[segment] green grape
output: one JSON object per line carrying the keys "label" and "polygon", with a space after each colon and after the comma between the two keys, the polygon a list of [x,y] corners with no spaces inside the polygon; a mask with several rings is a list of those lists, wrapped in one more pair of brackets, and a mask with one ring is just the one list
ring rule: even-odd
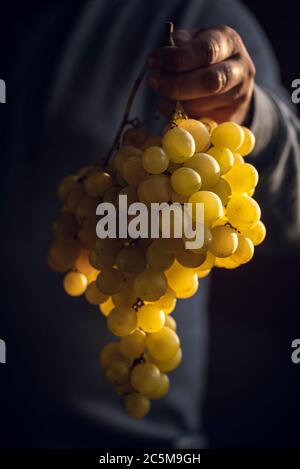
{"label": "green grape", "polygon": [[247,128],[246,127],[242,127],[242,128],[244,132],[244,140],[242,144],[239,148],[238,150],[240,155],[242,156],[246,156],[252,152],[255,146],[255,137],[253,133]]}
{"label": "green grape", "polygon": [[138,322],[138,326],[144,331],[148,333],[153,333],[161,330],[164,325],[165,321],[165,313],[154,304],[145,304],[138,310],[137,314]]}
{"label": "green grape", "polygon": [[94,197],[86,196],[80,200],[80,201],[76,209],[75,214],[76,218],[79,223],[82,223],[85,219],[96,215],[96,209],[99,203],[98,199]]}
{"label": "green grape", "polygon": [[137,326],[137,315],[134,309],[125,306],[116,307],[112,310],[107,318],[107,326],[110,332],[116,336],[123,337],[127,336],[136,330]]}
{"label": "green grape", "polygon": [[211,140],[212,144],[217,147],[225,147],[229,148],[233,152],[237,151],[242,144],[244,139],[244,132],[242,128],[237,124],[233,122],[223,122],[222,124],[218,125],[218,127],[214,129],[212,133]]}
{"label": "green grape", "polygon": [[133,393],[126,396],[125,401],[125,408],[127,415],[133,418],[138,419],[145,417],[148,413],[149,413],[151,405],[150,400],[146,397],[140,394]]}
{"label": "green grape", "polygon": [[65,238],[69,237],[74,238],[74,237],[77,233],[79,228],[79,226],[77,222],[73,213],[66,211],[67,212],[62,212],[58,214],[53,222],[52,227],[53,235],[58,238],[59,237],[65,237]]}
{"label": "green grape", "polygon": [[142,394],[152,393],[160,384],[160,372],[158,368],[154,364],[148,363],[142,363],[135,366],[131,372],[130,381],[131,384],[134,389]]}
{"label": "green grape", "polygon": [[123,166],[125,162],[130,157],[135,156],[139,156],[143,155],[141,150],[130,145],[125,145],[118,151],[115,157],[113,162],[115,170],[119,172],[118,173],[122,174]]}
{"label": "green grape", "polygon": [[85,291],[88,285],[86,276],[84,274],[77,272],[70,272],[65,275],[63,282],[63,286],[66,293],[71,296],[76,297],[82,295]]}
{"label": "green grape", "polygon": [[191,195],[199,190],[201,186],[201,178],[199,174],[194,170],[187,167],[183,167],[178,169],[172,174],[171,178],[171,182],[173,190],[179,194],[185,196]]}
{"label": "green grape", "polygon": [[120,339],[120,349],[123,354],[124,355],[129,358],[137,358],[141,356],[144,352],[146,347],[146,333],[139,329],[136,329],[134,332],[127,336]]}
{"label": "green grape", "polygon": [[222,177],[220,177],[220,178],[216,184],[216,185],[212,187],[211,191],[215,193],[221,200],[224,207],[226,207],[227,204],[232,194],[232,190],[230,185],[227,180]]}
{"label": "green grape", "polygon": [[179,128],[182,128],[186,130],[191,134],[194,139],[195,143],[195,152],[205,151],[208,147],[210,143],[210,134],[206,126],[201,122],[197,120],[193,119],[179,119],[175,121]]}
{"label": "green grape", "polygon": [[168,285],[167,280],[165,276],[162,272],[153,271],[152,269],[148,269],[136,276],[135,283],[135,288],[136,296],[141,299],[145,301],[154,301],[158,300],[161,296],[165,294]]}
{"label": "green grape", "polygon": [[150,268],[156,271],[163,271],[169,268],[172,264],[175,258],[174,253],[168,252],[162,247],[158,239],[152,243],[147,249],[146,254],[146,259],[148,264]]}
{"label": "green grape", "polygon": [[178,337],[176,333],[167,327],[163,327],[160,331],[148,335],[147,340],[147,347],[151,355],[158,360],[168,360],[173,357],[178,350],[180,346],[180,342]]}
{"label": "green grape", "polygon": [[62,179],[59,184],[57,193],[60,201],[65,202],[68,196],[72,190],[77,189],[82,187],[78,181],[78,176],[76,175],[69,175]]}
{"label": "green grape", "polygon": [[112,177],[109,173],[105,172],[100,172],[96,171],[93,172],[85,179],[84,184],[85,191],[92,197],[103,197],[106,191],[114,185],[114,181]]}
{"label": "green grape", "polygon": [[139,201],[147,204],[152,203],[156,203],[169,202],[171,198],[172,189],[169,177],[162,175],[152,175],[148,176],[139,184],[137,192]]}
{"label": "green grape", "polygon": [[240,231],[249,230],[255,226],[258,222],[260,218],[261,214],[260,208],[256,201],[250,197],[244,194],[234,194],[230,200],[227,205],[227,216],[230,224]]}
{"label": "green grape", "polygon": [[175,320],[171,315],[167,315],[165,319],[165,327],[166,327],[176,332],[177,328],[177,325]]}
{"label": "green grape", "polygon": [[176,259],[178,263],[185,267],[192,268],[196,268],[200,266],[204,261],[206,257],[206,255],[204,252],[196,253],[188,249],[183,249],[176,252]]}
{"label": "green grape", "polygon": [[151,393],[147,394],[148,399],[155,400],[160,399],[165,396],[168,392],[170,387],[169,379],[167,375],[165,374],[161,374],[160,377],[160,383],[158,387],[153,391]]}
{"label": "green grape", "polygon": [[127,360],[122,355],[120,351],[119,344],[118,342],[111,342],[104,346],[102,350],[100,352],[99,358],[102,368],[106,369],[110,366],[113,361],[120,360]]}
{"label": "green grape", "polygon": [[195,152],[195,140],[189,132],[182,128],[174,127],[166,132],[162,140],[162,146],[164,150],[167,154],[171,161],[177,163],[183,163],[192,156]]}
{"label": "green grape", "polygon": [[206,152],[216,159],[220,167],[220,174],[222,175],[226,173],[233,167],[234,163],[234,158],[233,154],[229,148],[217,147],[212,147]]}
{"label": "green grape", "polygon": [[224,225],[220,225],[212,228],[211,232],[212,234],[212,242],[209,249],[212,254],[217,257],[222,258],[228,257],[232,255],[236,251],[238,244],[238,239],[237,234],[228,226]]}
{"label": "green grape", "polygon": [[180,364],[182,360],[182,351],[180,347],[175,354],[170,358],[166,360],[158,360],[152,356],[150,354],[149,361],[152,363],[156,365],[159,369],[161,373],[167,373],[172,371],[176,369]]}
{"label": "green grape", "polygon": [[132,156],[127,159],[123,165],[122,170],[122,176],[125,181],[129,184],[137,187],[143,180],[146,177],[147,173],[144,168],[142,162],[141,158],[138,156]]}
{"label": "green grape", "polygon": [[50,246],[48,251],[49,257],[53,264],[60,268],[64,271],[70,269],[74,264],[80,252],[80,245],[78,241],[72,239],[60,238],[53,241]]}
{"label": "green grape", "polygon": [[185,163],[184,166],[192,169],[196,171],[200,175],[202,183],[201,185],[201,189],[204,190],[208,189],[212,187],[216,184],[219,179],[220,175],[220,167],[217,161],[212,156],[205,153],[197,153]]}
{"label": "green grape", "polygon": [[110,363],[110,364],[106,370],[106,379],[111,385],[115,386],[124,384],[128,381],[129,375],[129,365],[123,361],[121,360],[115,360]]}
{"label": "green grape", "polygon": [[99,275],[96,280],[98,289],[103,293],[108,295],[112,295],[118,293],[122,289],[124,282],[124,278],[121,272],[114,268],[109,268],[102,271]]}
{"label": "green grape", "polygon": [[232,254],[231,259],[232,261],[237,263],[238,264],[244,264],[250,261],[252,258],[254,254],[254,247],[252,241],[248,238],[242,235],[238,235],[238,245],[236,251]]}
{"label": "green grape", "polygon": [[192,213],[193,219],[196,219],[196,204],[200,203],[204,204],[204,222],[209,228],[213,222],[219,218],[223,217],[223,209],[221,200],[215,193],[208,191],[199,191],[189,197],[189,203],[192,203]]}
{"label": "green grape", "polygon": [[261,244],[264,240],[266,236],[266,228],[263,222],[259,221],[256,225],[249,230],[243,230],[243,235],[251,240],[254,246]]}
{"label": "green grape", "polygon": [[119,252],[116,257],[116,265],[123,273],[128,274],[137,274],[144,271],[146,266],[146,262],[144,252],[140,247],[131,245],[133,246],[126,246],[122,248]]}
{"label": "green grape", "polygon": [[164,172],[168,167],[169,163],[169,159],[165,151],[161,147],[157,146],[147,147],[142,156],[142,163],[145,170],[146,171],[151,174],[160,174]]}
{"label": "green grape", "polygon": [[95,281],[89,284],[85,292],[85,297],[88,303],[92,304],[93,305],[98,305],[102,303],[105,303],[108,299],[108,295],[106,295],[99,291],[99,290],[96,285]]}
{"label": "green grape", "polygon": [[113,302],[111,297],[109,297],[107,301],[103,303],[99,304],[99,308],[102,314],[106,317],[108,317],[112,311],[115,307],[115,305]]}
{"label": "green grape", "polygon": [[156,306],[164,311],[165,314],[169,314],[174,311],[174,310],[176,306],[176,292],[169,287],[169,285],[166,292],[155,304]]}
{"label": "green grape", "polygon": [[247,192],[255,188],[258,182],[258,175],[257,171],[253,165],[246,163],[242,163],[244,164],[239,164],[234,166],[225,176],[226,179],[229,183],[231,187],[234,192],[243,193]]}
{"label": "green grape", "polygon": [[129,129],[124,133],[122,140],[122,145],[130,145],[139,148],[141,148],[145,141],[147,137],[145,130],[141,127],[137,127]]}

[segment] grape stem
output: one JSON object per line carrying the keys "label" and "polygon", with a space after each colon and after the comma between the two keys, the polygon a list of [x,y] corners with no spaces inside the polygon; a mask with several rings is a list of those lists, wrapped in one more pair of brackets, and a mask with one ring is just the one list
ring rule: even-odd
{"label": "grape stem", "polygon": [[146,73],[148,68],[147,63],[145,63],[140,71],[133,84],[132,88],[128,97],[123,117],[120,124],[117,132],[110,148],[107,154],[104,165],[107,165],[115,149],[118,145],[124,128],[128,122],[131,109],[132,105],[141,83]]}

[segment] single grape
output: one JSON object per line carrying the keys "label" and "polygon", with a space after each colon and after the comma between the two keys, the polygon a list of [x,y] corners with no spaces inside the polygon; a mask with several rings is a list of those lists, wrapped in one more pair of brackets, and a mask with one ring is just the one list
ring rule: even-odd
{"label": "single grape", "polygon": [[266,228],[263,222],[259,221],[256,225],[249,230],[243,230],[242,234],[251,240],[254,246],[261,244],[264,240],[266,236]]}
{"label": "single grape", "polygon": [[167,315],[165,319],[165,327],[167,327],[175,332],[176,332],[177,328],[177,325],[175,320],[171,315]]}
{"label": "single grape", "polygon": [[233,153],[234,159],[234,165],[241,164],[241,163],[245,163],[245,161],[243,157],[238,153]]}
{"label": "single grape", "polygon": [[228,226],[224,225],[220,225],[212,228],[211,232],[212,234],[212,242],[209,249],[214,256],[222,258],[231,256],[236,250],[238,246],[238,239],[237,234]]}
{"label": "single grape", "polygon": [[195,152],[199,152],[204,151],[208,148],[210,141],[210,134],[206,126],[201,122],[197,120],[193,119],[180,119],[176,121],[176,125],[177,124],[179,128],[182,128],[186,130],[191,134],[194,139],[195,143]]}
{"label": "single grape", "polygon": [[184,287],[176,292],[176,295],[178,299],[186,299],[191,297],[195,295],[197,292],[199,285],[198,277],[196,272],[194,272],[193,276],[192,283],[188,288],[184,288]]}
{"label": "single grape", "polygon": [[76,218],[79,223],[81,223],[86,219],[88,218],[96,215],[96,209],[99,203],[99,201],[97,198],[89,196],[84,196],[80,201],[76,209],[75,214]]}
{"label": "single grape", "polygon": [[155,303],[157,307],[163,310],[165,314],[169,314],[174,311],[174,310],[176,306],[176,292],[171,288],[168,286],[166,293]]}
{"label": "single grape", "polygon": [[212,147],[206,152],[209,154],[217,161],[220,167],[220,174],[222,175],[226,173],[233,167],[234,163],[234,158],[233,154],[229,148],[219,147]]}
{"label": "single grape", "polygon": [[146,346],[146,333],[139,329],[136,329],[133,333],[120,339],[120,349],[123,354],[124,355],[129,358],[135,358],[139,357],[144,353]]}
{"label": "single grape", "polygon": [[167,375],[165,374],[161,374],[160,377],[160,383],[158,387],[153,391],[145,396],[149,398],[149,399],[154,400],[160,399],[165,396],[168,392],[170,387],[169,379]]}
{"label": "single grape", "polygon": [[254,254],[254,247],[252,241],[248,238],[242,235],[238,235],[238,246],[235,252],[231,255],[231,260],[237,263],[238,264],[244,264],[250,261],[252,258]]}
{"label": "single grape", "polygon": [[158,272],[151,269],[147,269],[136,277],[135,282],[135,288],[136,296],[141,299],[147,301],[155,301],[165,294],[168,285],[166,277],[162,272]]}
{"label": "single grape", "polygon": [[178,350],[180,346],[180,342],[178,337],[176,333],[167,327],[163,327],[160,331],[148,335],[147,340],[147,347],[151,355],[158,360],[168,360],[173,357]]}
{"label": "single grape", "polygon": [[173,190],[179,194],[185,196],[189,196],[196,192],[200,190],[201,184],[201,178],[199,174],[194,170],[187,167],[183,167],[178,169],[172,174],[171,178],[171,182]]}
{"label": "single grape", "polygon": [[241,126],[233,122],[224,122],[214,129],[212,133],[211,140],[212,144],[217,147],[225,147],[229,148],[233,152],[237,151],[242,144],[244,139],[244,132]]}
{"label": "single grape", "polygon": [[196,253],[188,249],[183,249],[176,252],[176,259],[180,265],[190,268],[198,268],[205,260],[206,256],[205,252]]}
{"label": "single grape", "polygon": [[153,146],[148,148],[143,152],[142,159],[142,163],[145,170],[146,171],[151,174],[160,174],[164,172],[168,167],[169,163],[169,159],[165,151],[161,147],[157,146]]}
{"label": "single grape", "polygon": [[229,183],[231,187],[233,192],[243,193],[247,192],[255,188],[258,182],[258,175],[257,171],[253,165],[247,163],[239,164],[234,166],[225,176],[226,179]]}
{"label": "single grape", "polygon": [[182,351],[180,347],[175,354],[170,358],[166,360],[158,360],[155,358],[151,356],[149,357],[149,361],[157,366],[161,372],[162,373],[167,373],[172,371],[176,369],[180,364],[182,360]]}
{"label": "single grape", "polygon": [[158,240],[152,243],[147,249],[146,254],[146,259],[149,266],[152,270],[163,271],[169,268],[172,264],[175,258],[175,253],[167,252]]}
{"label": "single grape", "polygon": [[244,140],[242,144],[239,148],[238,151],[241,156],[246,156],[252,152],[255,146],[255,137],[253,133],[248,128],[244,127],[242,127],[242,128],[244,132]]}
{"label": "single grape", "polygon": [[124,283],[124,278],[121,272],[114,268],[109,268],[102,271],[99,275],[96,280],[98,289],[103,293],[107,295],[111,295],[117,293],[121,290]]}
{"label": "single grape", "polygon": [[204,190],[208,189],[212,187],[216,184],[219,179],[220,175],[220,167],[217,161],[211,155],[204,153],[196,153],[193,157],[188,160],[184,165],[185,167],[190,168],[196,171],[200,175],[202,184],[201,185],[201,189]]}
{"label": "single grape", "polygon": [[139,201],[146,204],[155,203],[169,202],[171,198],[172,189],[169,177],[162,175],[154,175],[148,176],[139,184],[137,192]]}
{"label": "single grape", "polygon": [[192,213],[193,219],[196,219],[196,210],[197,204],[203,204],[204,214],[204,222],[209,228],[213,222],[219,218],[223,217],[223,209],[221,200],[215,193],[208,191],[200,191],[190,196],[189,201],[192,205]]}
{"label": "single grape", "polygon": [[216,184],[216,185],[212,187],[211,191],[215,193],[221,200],[224,207],[226,207],[227,204],[232,194],[232,190],[230,185],[228,181],[222,177],[220,177],[220,178]]}
{"label": "single grape", "polygon": [[123,273],[128,274],[137,274],[144,271],[146,266],[146,261],[145,256],[143,251],[140,247],[136,246],[124,246],[119,252],[116,257],[116,265]]}
{"label": "single grape", "polygon": [[123,337],[127,336],[136,330],[137,326],[137,316],[135,311],[131,308],[125,306],[121,307],[116,307],[112,310],[107,318],[107,326],[110,332],[116,336]]}
{"label": "single grape", "polygon": [[250,197],[244,194],[234,194],[230,200],[227,205],[227,216],[230,224],[240,231],[249,230],[255,226],[258,222],[260,218],[261,214],[260,208],[256,201]]}
{"label": "single grape", "polygon": [[143,166],[141,158],[138,156],[132,156],[127,159],[124,163],[122,167],[122,176],[127,183],[131,185],[136,187],[143,181],[147,174]]}
{"label": "single grape", "polygon": [[125,401],[125,408],[127,415],[133,418],[138,419],[145,417],[148,413],[149,413],[151,405],[150,400],[146,397],[140,394],[133,393],[126,396]]}
{"label": "single grape", "polygon": [[167,154],[171,161],[177,163],[182,163],[189,159],[195,152],[195,140],[189,132],[182,128],[178,127],[174,127],[166,132],[163,137],[162,144],[164,150]]}
{"label": "single grape", "polygon": [[129,157],[136,156],[141,156],[143,152],[139,149],[131,145],[125,145],[118,151],[115,157],[113,162],[115,170],[119,173],[121,174],[123,169],[123,166],[125,162]]}
{"label": "single grape", "polygon": [[95,280],[94,282],[90,283],[87,288],[85,292],[85,297],[88,303],[92,304],[93,305],[98,305],[107,301],[109,297],[101,292],[99,290],[96,285],[96,284]]}
{"label": "single grape", "polygon": [[111,364],[107,367],[105,377],[106,375],[106,380],[112,385],[114,386],[121,385],[127,382],[129,377],[129,368],[128,364],[121,360],[115,360],[110,363]]}
{"label": "single grape", "polygon": [[160,383],[160,372],[158,368],[154,364],[148,363],[142,363],[135,366],[132,371],[130,378],[130,382],[134,389],[142,394],[152,393],[155,389],[159,387]]}
{"label": "single grape", "polygon": [[62,271],[70,269],[74,264],[80,252],[80,245],[78,241],[64,238],[60,238],[53,241],[50,246],[48,251],[49,257],[53,264],[57,266],[62,269]]}
{"label": "single grape", "polygon": [[107,172],[103,172],[95,171],[88,176],[84,182],[84,188],[88,195],[99,198],[104,196],[105,192],[114,185],[114,181],[111,175]]}
{"label": "single grape", "polygon": [[82,295],[85,291],[88,285],[86,276],[84,274],[77,272],[70,272],[65,275],[63,282],[63,286],[66,293],[71,296],[76,297]]}
{"label": "single grape", "polygon": [[163,311],[156,306],[156,304],[145,304],[138,310],[137,314],[138,322],[138,326],[144,331],[148,333],[153,333],[161,330],[164,325],[165,321],[165,315]]}
{"label": "single grape", "polygon": [[111,342],[104,346],[100,352],[99,358],[102,368],[107,369],[111,364],[113,362],[117,360],[124,360],[126,361],[125,357],[123,357],[121,351],[120,353],[119,343],[117,342]]}

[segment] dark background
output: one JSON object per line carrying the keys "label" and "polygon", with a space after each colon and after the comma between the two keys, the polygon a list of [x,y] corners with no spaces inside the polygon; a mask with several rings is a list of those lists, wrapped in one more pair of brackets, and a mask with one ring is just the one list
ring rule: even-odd
{"label": "dark background", "polygon": [[[299,259],[296,254],[294,260],[270,261],[258,255],[252,265],[238,271],[226,272],[226,281],[223,272],[214,273],[213,281],[218,283],[218,295],[212,298],[211,307],[211,324],[210,361],[208,371],[209,384],[204,410],[206,426],[211,446],[218,447],[299,447],[300,437],[300,367],[291,363],[291,343],[294,338],[300,337],[300,315],[298,299]],[[299,22],[295,6],[297,2],[289,0],[276,4],[259,0],[244,1],[259,20],[272,44],[281,67],[282,82],[289,91],[293,78],[300,78],[300,61],[297,48],[299,43]],[[0,43],[0,77],[8,83],[7,97],[9,102],[9,70],[14,61],[14,45],[22,39],[23,26],[29,17],[34,16],[38,8],[45,7],[49,1],[40,2],[1,2]],[[244,315],[242,310],[236,307],[234,301],[234,288],[238,274],[240,284],[248,285],[245,294],[248,314]],[[0,107],[0,142],[9,121],[9,104]],[[255,269],[255,275],[251,275],[251,269]]]}

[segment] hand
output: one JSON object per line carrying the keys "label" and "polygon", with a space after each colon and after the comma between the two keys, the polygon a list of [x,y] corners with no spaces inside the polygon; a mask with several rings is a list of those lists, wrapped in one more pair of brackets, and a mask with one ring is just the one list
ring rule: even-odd
{"label": "hand", "polygon": [[255,67],[238,33],[228,26],[218,26],[207,29],[194,31],[178,30],[174,32],[175,47],[168,46],[157,49],[151,53],[148,60],[150,69],[149,80],[149,85],[159,93],[158,107],[163,114],[169,117],[174,109],[174,101],[180,100],[188,116],[196,118],[205,116],[220,122],[229,120],[241,124],[247,116],[253,92]]}

